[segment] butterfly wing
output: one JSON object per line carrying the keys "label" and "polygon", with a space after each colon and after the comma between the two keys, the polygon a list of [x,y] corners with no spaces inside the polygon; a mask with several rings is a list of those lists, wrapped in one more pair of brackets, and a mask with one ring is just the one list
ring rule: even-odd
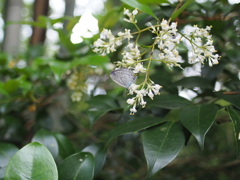
{"label": "butterfly wing", "polygon": [[137,78],[131,70],[126,68],[123,68],[115,70],[110,73],[110,78],[119,85],[126,88],[130,87],[131,85],[136,79]]}

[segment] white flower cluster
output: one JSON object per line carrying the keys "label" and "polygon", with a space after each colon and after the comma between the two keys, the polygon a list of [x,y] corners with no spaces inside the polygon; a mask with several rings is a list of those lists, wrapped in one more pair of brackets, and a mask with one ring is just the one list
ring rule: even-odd
{"label": "white flower cluster", "polygon": [[138,62],[141,58],[140,49],[139,51],[138,46],[133,43],[129,43],[126,47],[126,50],[122,53],[123,57],[122,61],[118,61],[117,64],[118,67],[123,67],[133,69],[133,72],[135,73],[144,72],[142,73],[146,72],[146,68],[143,67],[142,63]]}
{"label": "white flower cluster", "polygon": [[[81,72],[73,71],[69,78],[67,80],[67,85],[70,90],[73,90],[73,92],[71,96],[72,101],[74,101],[78,102],[82,99],[83,93],[85,90],[87,86],[85,82],[84,81],[84,76],[83,72]],[[87,69],[86,67],[85,69]]]}
{"label": "white flower cluster", "polygon": [[177,38],[177,31],[178,33],[177,27],[177,23],[173,22],[170,26],[169,23],[165,20],[163,19],[160,25],[156,26],[156,27],[151,24],[152,23],[147,23],[147,25],[151,28],[151,32],[157,35],[155,39],[155,44],[158,44],[158,47],[160,51],[159,57],[161,61],[165,63],[168,67],[177,66],[181,67],[180,66],[180,65],[177,63],[181,61],[181,56],[179,56],[179,53],[177,49],[177,45],[181,42],[180,41],[179,35]]}
{"label": "white flower cluster", "polygon": [[135,10],[131,12],[127,9],[124,9],[124,13],[123,14],[128,16],[129,19],[125,18],[123,20],[130,23],[137,23],[137,19],[136,21],[135,17],[137,15],[138,11],[136,8]]}
{"label": "white flower cluster", "polygon": [[[131,12],[126,8],[123,13],[128,17],[123,19],[125,21],[134,24],[138,31],[131,34],[129,29],[125,29],[125,32],[119,32],[117,37],[113,36],[111,30],[104,29],[100,35],[100,37],[94,44],[93,51],[98,53],[103,56],[111,52],[116,51],[115,47],[122,45],[122,41],[127,38],[128,44],[122,54],[123,56],[122,60],[116,63],[116,69],[125,68],[132,70],[134,74],[141,73],[145,73],[145,80],[139,85],[132,83],[128,89],[130,95],[136,95],[136,96],[127,100],[127,103],[132,106],[130,110],[131,114],[137,113],[136,106],[140,105],[145,108],[146,102],[143,97],[147,96],[153,99],[154,95],[158,95],[161,88],[160,84],[156,84],[149,78],[149,70],[151,62],[154,61],[162,62],[170,68],[177,66],[181,68],[180,63],[182,59],[177,48],[180,44],[181,41],[186,40],[190,42],[192,49],[192,53],[191,60],[200,60],[203,64],[205,59],[208,59],[210,67],[211,66],[218,63],[219,56],[218,54],[214,54],[216,51],[213,45],[213,41],[211,35],[209,35],[210,27],[203,29],[194,26],[193,30],[185,34],[178,31],[177,27],[177,23],[174,22],[170,23],[163,19],[160,24],[152,25],[150,22],[146,24],[149,27],[141,30],[137,25],[137,21],[135,18],[138,12],[136,9]],[[141,52],[138,44],[138,40],[141,33],[148,30],[155,35],[152,45],[142,47],[143,51]],[[157,58],[153,60],[152,54],[156,48],[159,52]],[[134,34],[138,34],[136,40],[134,43],[130,41]],[[147,63],[147,69],[143,66]],[[149,54],[149,58],[145,56]]]}
{"label": "white flower cluster", "polygon": [[111,30],[103,29],[103,30],[100,35],[100,38],[96,41],[94,42],[93,51],[100,54],[100,55],[104,56],[109,53],[112,52],[116,51],[116,47],[121,45],[123,40],[126,39],[128,39],[128,41],[133,37],[131,34],[129,29],[125,29],[125,32],[120,32],[118,33],[118,37],[113,36]]}
{"label": "white flower cluster", "polygon": [[[143,88],[142,89],[140,85],[137,85],[133,83],[128,89],[129,90],[129,94],[132,95],[135,93],[137,97],[129,98],[127,101],[128,104],[132,106],[132,108],[130,108],[130,114],[133,115],[137,112],[136,107],[136,105],[140,105],[144,108],[146,104],[146,101],[144,101],[143,97],[147,95],[152,99],[153,99],[154,95],[158,95],[160,94],[159,89],[160,91],[161,86],[157,84],[148,84],[146,89]],[[140,88],[140,91],[139,89]]]}
{"label": "white flower cluster", "polygon": [[82,99],[82,94],[83,96],[82,92],[78,91],[76,91],[72,93],[71,98],[74,103],[75,101],[78,102]]}
{"label": "white flower cluster", "polygon": [[[198,60],[199,61],[203,64],[205,59],[208,59],[210,68],[213,64],[218,64],[218,61],[220,57],[218,54],[213,54],[217,52],[214,47],[213,44],[212,36],[208,33],[211,29],[210,25],[209,27],[208,25],[205,29],[194,26],[191,31],[187,31],[185,35],[183,36],[189,41],[190,41],[192,49],[192,54],[190,58],[190,61],[194,61]],[[205,41],[205,44],[202,43],[204,43],[203,40]]]}

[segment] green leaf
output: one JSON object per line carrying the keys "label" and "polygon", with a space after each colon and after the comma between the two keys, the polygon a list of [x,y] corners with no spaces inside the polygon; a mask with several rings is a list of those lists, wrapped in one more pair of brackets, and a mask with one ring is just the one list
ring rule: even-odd
{"label": "green leaf", "polygon": [[206,134],[212,125],[215,119],[218,109],[214,104],[207,104],[209,105],[204,105],[188,107],[181,109],[180,114],[180,120],[184,127],[187,129],[194,135],[198,142],[202,150],[204,149],[204,139]]}
{"label": "green leaf", "polygon": [[125,134],[134,132],[142,130],[156,125],[162,123],[166,121],[166,120],[162,118],[150,117],[140,117],[142,118],[137,118],[133,120],[126,123],[124,123],[115,127],[110,133],[109,138],[107,141],[106,146],[108,146],[111,141],[118,136]]}
{"label": "green leaf", "polygon": [[3,179],[4,178],[4,174],[6,169],[6,167],[8,164],[10,160],[19,149],[14,145],[13,144],[5,143],[0,143],[0,179]]}
{"label": "green leaf", "polygon": [[32,139],[32,142],[38,142],[48,148],[48,149],[51,153],[54,158],[56,158],[58,155],[58,144],[56,139],[53,134],[46,130],[42,129],[40,130],[36,133]]}
{"label": "green leaf", "polygon": [[27,145],[17,152],[10,161],[7,167],[5,175],[5,180],[24,180],[28,179],[35,180],[52,179],[54,180],[58,179],[57,167],[51,154],[47,149],[47,148],[40,144],[36,142]]}
{"label": "green leaf", "polygon": [[23,75],[19,77],[18,80],[19,84],[19,88],[21,88],[23,96],[24,95],[26,95],[32,88],[32,83],[26,80],[26,77]]}
{"label": "green leaf", "polygon": [[192,105],[192,103],[186,99],[182,97],[175,95],[162,94],[158,96],[155,96],[153,100],[148,100],[148,106],[152,106],[157,107],[169,109],[178,109],[183,107]]}
{"label": "green leaf", "polygon": [[142,135],[142,139],[144,151],[144,154],[147,161],[148,169],[147,179],[149,179],[158,171],[164,167],[174,159],[183,147],[184,145],[185,139],[183,131],[179,124],[175,122],[168,122],[161,124],[158,126],[145,130]]}
{"label": "green leaf", "polygon": [[187,88],[191,88],[191,89],[195,87],[199,87],[203,89],[213,89],[213,87],[210,82],[206,79],[198,76],[194,76],[190,77],[186,77],[174,83],[175,86],[182,86]]}
{"label": "green leaf", "polygon": [[139,3],[144,4],[157,4],[155,3],[160,4],[165,3],[169,3],[169,1],[165,0],[137,0]]}
{"label": "green leaf", "polygon": [[79,59],[75,59],[71,62],[70,66],[71,68],[76,66],[79,65],[89,65],[104,67],[105,64],[109,63],[109,58],[106,56],[93,55],[90,55],[82,57]]}
{"label": "green leaf", "polygon": [[189,4],[194,0],[187,0],[184,4],[183,6],[182,6],[176,11],[171,15],[171,20],[174,21],[184,9],[188,6],[189,6]]}
{"label": "green leaf", "polygon": [[59,133],[55,133],[53,134],[57,141],[58,145],[59,151],[57,159],[58,162],[61,162],[62,160],[75,153],[75,151],[70,141],[63,135]]}
{"label": "green leaf", "polygon": [[3,84],[3,87],[2,85],[3,90],[4,90],[8,93],[14,93],[19,87],[19,81],[17,80],[10,79],[12,80],[9,80]]}
{"label": "green leaf", "polygon": [[122,2],[134,8],[136,8],[141,11],[146,13],[152,16],[156,19],[158,20],[158,19],[152,11],[150,7],[147,5],[142,4],[138,2],[135,0],[121,0]]}
{"label": "green leaf", "polygon": [[237,157],[240,158],[240,111],[236,109],[235,109],[232,107],[228,107],[227,109],[231,120],[232,120],[235,133],[235,139],[237,146]]}
{"label": "green leaf", "polygon": [[0,84],[0,94],[4,95],[5,96],[9,97],[9,93],[4,89],[3,90],[3,85],[4,85],[1,81]]}
{"label": "green leaf", "polygon": [[98,19],[98,23],[99,29],[103,29],[103,28],[107,29],[111,29],[114,25],[118,23],[118,21],[122,14],[122,8],[117,6],[115,6],[110,9],[108,9],[108,10],[104,16],[99,16]]}
{"label": "green leaf", "polygon": [[100,143],[96,144],[93,144],[89,146],[88,146],[81,151],[84,152],[89,152],[94,156],[95,160],[95,164],[94,173],[95,175],[99,173],[101,170],[105,162],[106,158],[106,151],[104,143]]}
{"label": "green leaf", "polygon": [[114,98],[110,96],[106,95],[97,95],[99,96],[95,96],[88,101],[89,105],[89,110],[88,108],[87,114],[89,118],[91,124],[92,126],[94,122],[109,111],[119,109],[119,107],[117,103],[116,103]]}
{"label": "green leaf", "polygon": [[87,152],[82,152],[72,155],[63,161],[59,166],[59,180],[91,180],[93,179],[94,171],[94,158],[92,154]]}
{"label": "green leaf", "polygon": [[49,65],[53,72],[56,80],[58,82],[60,82],[63,72],[64,74],[69,68],[70,70],[70,64],[69,62],[65,62],[54,60],[55,61],[51,61],[50,60]]}
{"label": "green leaf", "polygon": [[219,92],[215,93],[216,95],[217,96],[220,98],[221,98],[231,103],[238,108],[240,108],[240,94],[223,94],[223,92]]}
{"label": "green leaf", "polygon": [[60,82],[62,75],[63,74],[69,69],[71,68],[71,63],[69,62],[60,61],[53,59],[37,58],[36,58],[33,63],[33,66],[41,66],[48,65],[50,67],[54,74],[54,76],[57,82]]}

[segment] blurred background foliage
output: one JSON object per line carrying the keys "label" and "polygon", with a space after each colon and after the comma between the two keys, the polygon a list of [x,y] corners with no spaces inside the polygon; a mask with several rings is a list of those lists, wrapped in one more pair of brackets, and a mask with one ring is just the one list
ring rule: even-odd
{"label": "blurred background foliage", "polygon": [[[134,118],[152,116],[175,119],[180,109],[166,108],[166,104],[161,105],[161,95],[147,104],[146,108],[140,110],[133,117],[129,115],[129,111],[125,102],[127,98],[125,89],[117,86],[107,76],[112,69],[113,63],[121,59],[122,46],[115,52],[105,57],[101,57],[92,52],[91,45],[99,37],[98,33],[104,28],[111,29],[114,34],[127,28],[135,32],[134,26],[123,21],[123,11],[124,7],[132,9],[131,4],[118,1],[87,1],[83,3],[81,0],[64,1],[42,0],[2,0],[0,4],[0,43],[1,47],[0,60],[0,143],[8,143],[20,148],[29,143],[37,132],[42,129],[55,133],[61,133],[69,139],[73,146],[72,152],[77,152],[94,143],[106,142],[110,135],[109,132],[115,127]],[[240,3],[223,0],[215,1],[194,1],[175,19],[179,30],[196,24],[200,27],[213,26],[211,32],[213,36],[215,48],[222,57],[219,64],[210,68],[207,63],[205,65],[188,63],[187,49],[181,48],[181,55],[184,61],[181,65],[184,69],[176,68],[169,70],[164,64],[153,64],[151,77],[153,81],[163,86],[162,95],[178,95],[198,104],[211,101],[222,107],[240,102],[239,95],[233,101],[214,93],[220,91],[232,93],[240,91],[240,19]],[[232,124],[226,110],[222,108],[218,112],[216,120],[206,136],[204,150],[201,151],[195,138],[191,136],[187,144],[173,161],[155,175],[153,179],[175,180],[192,179],[207,179],[226,180],[239,179],[240,162],[237,158],[237,151]],[[111,142],[107,152],[107,158],[102,170],[94,179],[100,179],[144,179],[147,172],[147,166],[142,147],[141,131],[133,133],[126,134]],[[178,4],[175,0],[172,4],[149,4],[150,8],[158,19],[169,19]],[[140,13],[137,17],[139,27],[145,27],[147,22],[156,22],[155,18],[145,13]],[[140,43],[147,45],[153,40],[151,34],[141,35]],[[81,20],[89,11],[95,21],[86,21],[80,25]],[[85,26],[88,24],[92,25],[98,21],[98,27]],[[1,179],[4,172],[0,171]],[[171,107],[173,102],[169,102]]]}

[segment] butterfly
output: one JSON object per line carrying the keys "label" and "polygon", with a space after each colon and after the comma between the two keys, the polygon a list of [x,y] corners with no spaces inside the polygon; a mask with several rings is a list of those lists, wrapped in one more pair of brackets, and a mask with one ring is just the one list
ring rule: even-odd
{"label": "butterfly", "polygon": [[132,70],[125,68],[121,68],[116,70],[115,70],[110,73],[110,78],[119,85],[123,87],[128,88],[136,81],[137,77]]}

